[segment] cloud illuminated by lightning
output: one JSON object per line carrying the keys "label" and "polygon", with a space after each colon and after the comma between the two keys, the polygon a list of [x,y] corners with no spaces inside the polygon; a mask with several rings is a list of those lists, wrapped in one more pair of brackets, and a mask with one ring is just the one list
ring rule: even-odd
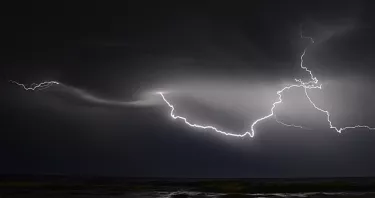
{"label": "cloud illuminated by lightning", "polygon": [[[322,84],[318,83],[318,79],[313,75],[312,71],[307,68],[304,64],[304,57],[308,48],[308,45],[303,51],[300,57],[300,65],[301,69],[305,70],[310,76],[310,81],[305,82],[301,79],[295,79],[296,84],[289,85],[276,92],[278,96],[278,100],[273,103],[269,114],[255,120],[250,126],[250,130],[240,134],[230,132],[226,132],[219,129],[213,126],[207,125],[202,125],[196,124],[189,122],[186,117],[179,116],[175,114],[175,107],[165,98],[165,93],[161,92],[157,92],[170,109],[170,115],[173,119],[177,120],[181,120],[187,125],[191,127],[203,129],[208,130],[213,130],[213,131],[224,135],[236,137],[243,137],[247,136],[254,137],[255,133],[255,125],[262,121],[272,117],[280,124],[290,127],[295,127],[305,129],[309,129],[302,126],[291,124],[287,124],[282,122],[278,120],[276,114],[273,112],[277,105],[282,103],[282,95],[284,91],[295,88],[303,88],[307,98],[314,108],[326,114],[327,118],[330,128],[335,130],[336,132],[340,133],[344,130],[349,129],[362,128],[366,128],[370,130],[375,130],[375,128],[363,125],[358,125],[345,127],[341,128],[333,126],[330,119],[330,115],[329,111],[323,109],[317,106],[312,100],[308,94],[308,89],[322,89]],[[16,84],[20,86],[27,91],[35,91],[45,89],[55,84],[58,85],[62,83],[54,81],[48,81],[37,84],[33,83],[29,88],[23,84],[11,80],[10,82]],[[105,103],[109,103],[118,105],[121,104],[127,104],[126,102],[124,103],[117,102],[117,103],[107,101],[103,99],[94,98],[93,96],[89,95],[84,95],[86,99],[92,100],[96,102]],[[315,43],[312,37],[308,37],[303,35],[302,30],[300,35],[302,39],[308,39],[313,44]]]}
{"label": "cloud illuminated by lightning", "polygon": [[[300,63],[301,68],[308,72],[310,75],[311,81],[310,81],[306,83],[299,79],[294,79],[298,82],[302,85],[303,85],[305,94],[309,101],[313,106],[316,109],[326,114],[328,123],[329,123],[330,128],[335,130],[336,132],[340,133],[344,130],[349,129],[362,128],[366,128],[370,130],[375,130],[375,128],[373,128],[369,126],[363,125],[359,125],[351,126],[340,128],[333,126],[331,121],[330,119],[330,115],[329,111],[323,109],[317,106],[308,95],[308,89],[314,89],[319,88],[317,89],[322,89],[322,85],[320,83],[318,86],[318,79],[311,73],[313,72],[303,65],[303,58],[306,52],[307,48],[305,48],[301,57],[301,65]],[[301,32],[301,38],[306,38],[310,39],[313,44],[314,42],[313,38],[303,36],[302,31]]]}
{"label": "cloud illuminated by lightning", "polygon": [[[294,79],[298,84],[294,84],[283,88],[277,92],[278,96],[278,100],[272,104],[271,113],[254,121],[251,126],[251,131],[240,134],[235,134],[222,131],[212,126],[204,126],[190,123],[185,117],[178,116],[174,114],[174,106],[167,100],[162,92],[159,93],[165,102],[170,108],[170,116],[174,119],[179,119],[184,121],[188,126],[204,129],[210,129],[222,134],[227,135],[238,137],[243,137],[247,135],[254,138],[255,132],[254,127],[259,122],[269,118],[274,117],[277,122],[285,126],[292,127],[296,127],[305,129],[305,127],[292,124],[287,124],[277,120],[276,114],[274,113],[274,109],[278,104],[282,103],[282,93],[286,90],[293,88],[303,88],[306,96],[311,104],[315,107],[314,108],[326,114],[327,116],[327,120],[331,128],[340,133],[344,130],[349,129],[362,128],[366,128],[370,130],[375,130],[375,128],[363,125],[350,126],[346,127],[340,128],[333,126],[330,119],[330,115],[329,111],[323,109],[318,107],[312,100],[309,96],[307,90],[310,89],[322,89],[322,84],[318,84],[318,80],[313,74],[311,70],[304,66],[304,57],[306,53],[308,47],[306,47],[300,57],[300,67],[304,70],[309,73],[310,77],[310,81],[305,82],[300,79]],[[315,42],[312,37],[308,37],[303,35],[302,30],[300,35],[302,39],[309,39],[312,44]]]}
{"label": "cloud illuminated by lightning", "polygon": [[121,101],[105,99],[91,94],[84,90],[77,88],[65,85],[56,81],[46,81],[38,84],[34,83],[32,83],[29,87],[24,84],[16,82],[17,81],[10,80],[9,82],[13,83],[21,87],[25,90],[28,91],[39,91],[50,87],[54,85],[58,85],[63,86],[63,87],[67,94],[69,94],[73,95],[76,99],[81,99],[89,103],[100,104],[98,105],[115,106],[126,106],[124,107],[133,106],[142,107],[151,106],[157,104],[157,100],[149,95],[145,94],[138,100],[128,101]]}

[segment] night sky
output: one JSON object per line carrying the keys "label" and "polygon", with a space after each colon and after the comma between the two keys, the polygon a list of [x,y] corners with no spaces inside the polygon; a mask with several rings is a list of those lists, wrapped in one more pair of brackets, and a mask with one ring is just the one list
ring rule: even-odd
{"label": "night sky", "polygon": [[[375,132],[364,129],[345,130],[340,134],[329,128],[325,114],[314,109],[304,95],[303,89],[294,89],[284,93],[283,102],[275,110],[278,118],[284,122],[306,126],[309,130],[288,127],[278,124],[272,117],[256,125],[255,137],[240,138],[224,136],[208,130],[190,128],[181,121],[171,119],[169,107],[154,93],[161,90],[176,107],[176,114],[188,117],[193,123],[214,125],[220,129],[240,134],[249,129],[252,122],[268,113],[278,97],[276,92],[286,85],[293,83],[295,78],[309,79],[309,75],[300,68],[300,55],[307,46],[305,64],[323,84],[323,90],[312,90],[311,96],[317,104],[330,111],[333,125],[343,127],[359,124],[375,127],[374,80],[375,27],[374,6],[371,1],[119,1],[113,4],[102,1],[63,3],[47,1],[24,4],[16,3],[3,5],[5,11],[1,19],[1,26],[0,85],[1,89],[0,174],[70,174],[141,177],[320,177],[375,176]],[[40,91],[26,91],[8,80],[28,84],[53,80],[63,83]],[[313,45],[299,36],[301,31],[316,41]]]}

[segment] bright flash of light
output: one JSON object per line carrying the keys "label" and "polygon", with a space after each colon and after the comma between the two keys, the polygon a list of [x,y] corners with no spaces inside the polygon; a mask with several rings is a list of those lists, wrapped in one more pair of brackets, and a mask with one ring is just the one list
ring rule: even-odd
{"label": "bright flash of light", "polygon": [[[285,87],[277,92],[279,96],[278,100],[275,102],[273,104],[269,114],[265,116],[260,118],[253,122],[250,128],[251,130],[245,132],[241,134],[236,134],[222,131],[212,126],[206,126],[195,124],[190,123],[185,117],[175,115],[174,113],[175,109],[173,105],[167,100],[162,92],[158,92],[164,101],[170,108],[170,116],[174,119],[178,119],[182,120],[188,125],[192,127],[204,129],[210,129],[215,131],[215,132],[230,136],[241,137],[248,135],[253,138],[255,134],[255,130],[254,128],[257,123],[261,121],[271,117],[275,115],[274,113],[274,109],[276,105],[282,103],[282,92],[289,89],[297,87],[303,87],[303,85],[291,85],[286,87]],[[304,128],[304,127],[292,124],[287,124],[277,120],[277,122],[283,125],[293,127]]]}
{"label": "bright flash of light", "polygon": [[[214,130],[215,132],[230,136],[239,137],[243,137],[247,135],[254,138],[255,132],[254,127],[259,122],[269,118],[273,117],[278,123],[288,127],[295,127],[305,129],[309,129],[302,126],[291,124],[287,124],[282,122],[278,120],[276,114],[274,113],[274,109],[277,105],[282,103],[282,93],[287,90],[294,88],[303,88],[306,96],[309,101],[313,106],[316,109],[326,114],[327,116],[327,120],[329,124],[331,129],[333,129],[340,134],[344,130],[349,129],[362,128],[366,128],[370,130],[375,130],[375,128],[363,125],[350,126],[346,127],[340,128],[333,126],[330,119],[330,115],[329,111],[323,109],[317,106],[312,100],[309,96],[307,90],[310,89],[322,89],[322,84],[318,83],[318,79],[313,75],[312,71],[307,68],[304,64],[304,57],[306,53],[308,47],[306,47],[300,57],[300,67],[304,70],[309,73],[310,77],[310,81],[305,82],[300,79],[294,79],[299,84],[294,84],[283,88],[277,92],[278,96],[278,100],[272,104],[271,113],[254,121],[251,125],[250,130],[241,134],[236,134],[222,131],[212,126],[206,126],[194,124],[190,123],[185,117],[175,115],[174,113],[175,107],[167,100],[162,92],[159,92],[164,101],[170,108],[170,116],[174,119],[178,119],[182,120],[191,127]],[[309,39],[312,44],[315,43],[312,37],[308,37],[303,35],[302,30],[300,35],[302,39]]]}
{"label": "bright flash of light", "polygon": [[[327,118],[330,128],[335,130],[336,132],[340,133],[344,130],[349,129],[362,128],[366,128],[370,130],[375,130],[375,128],[370,127],[365,125],[361,125],[349,126],[341,128],[333,126],[330,119],[330,115],[329,111],[323,109],[317,106],[310,97],[308,93],[308,89],[322,89],[322,84],[318,83],[318,79],[313,75],[312,71],[307,68],[304,64],[304,57],[308,48],[308,45],[303,51],[300,57],[300,67],[308,73],[310,77],[310,81],[305,82],[301,79],[295,79],[296,84],[289,85],[276,92],[278,96],[278,100],[273,103],[269,114],[258,119],[253,122],[250,127],[250,130],[243,133],[239,134],[228,132],[223,131],[213,126],[207,125],[202,125],[196,124],[189,122],[186,117],[179,116],[175,114],[175,107],[165,98],[165,93],[161,92],[157,92],[170,109],[170,115],[173,119],[177,120],[181,120],[187,125],[194,128],[198,128],[208,130],[212,130],[215,132],[228,136],[239,137],[243,137],[247,136],[254,137],[255,133],[255,125],[262,121],[272,117],[280,124],[290,127],[295,127],[305,129],[309,129],[302,126],[291,124],[287,124],[282,122],[278,120],[276,114],[273,112],[277,105],[282,103],[282,95],[284,91],[295,88],[303,88],[306,96],[309,101],[314,108],[326,114]],[[58,85],[62,83],[55,81],[48,81],[37,84],[33,83],[28,87],[23,84],[10,80],[10,82],[22,87],[25,91],[36,91],[40,90],[45,89],[53,85]],[[302,39],[308,39],[313,45],[314,41],[312,37],[303,36],[302,31],[300,35]],[[117,103],[109,102],[117,105],[122,103]],[[95,99],[96,102],[99,99]]]}

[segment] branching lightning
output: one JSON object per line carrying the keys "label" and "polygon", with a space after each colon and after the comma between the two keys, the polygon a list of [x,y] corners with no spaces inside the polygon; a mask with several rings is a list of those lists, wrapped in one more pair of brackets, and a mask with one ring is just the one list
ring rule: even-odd
{"label": "branching lightning", "polygon": [[[335,130],[336,132],[340,133],[344,130],[349,129],[362,128],[366,128],[370,130],[375,130],[375,128],[373,128],[369,126],[363,125],[359,125],[351,126],[340,128],[333,126],[331,121],[330,119],[330,115],[329,111],[323,109],[317,106],[312,100],[308,94],[308,89],[322,89],[322,84],[318,84],[318,79],[311,73],[313,72],[303,65],[303,58],[306,52],[307,48],[306,46],[301,56],[301,60],[300,64],[301,68],[308,72],[310,75],[311,81],[310,81],[306,83],[299,79],[295,79],[297,83],[298,82],[303,86],[305,94],[310,103],[312,104],[314,108],[326,114],[328,123],[329,123],[330,128]],[[302,31],[301,32],[301,38],[306,38],[310,39],[310,40],[313,44],[314,42],[313,38],[303,36]]]}
{"label": "branching lightning", "polygon": [[370,130],[375,130],[375,128],[370,127],[365,125],[359,125],[351,126],[340,128],[333,126],[331,121],[330,119],[330,115],[329,111],[319,108],[311,99],[308,94],[307,89],[309,88],[305,87],[304,92],[305,90],[305,94],[309,101],[314,107],[316,109],[326,114],[327,116],[327,120],[331,129],[333,129],[337,132],[340,133],[344,130],[349,129],[362,128],[366,128]]}
{"label": "branching lightning", "polygon": [[54,81],[49,81],[43,82],[39,84],[32,83],[30,87],[28,87],[25,85],[12,80],[8,81],[15,84],[18,84],[16,85],[20,86],[27,91],[31,90],[33,91],[40,90],[48,88],[53,85],[55,84],[58,85],[61,83]]}
{"label": "branching lightning", "polygon": [[[254,121],[250,128],[252,130],[241,134],[235,134],[222,131],[212,126],[204,126],[190,123],[185,117],[178,116],[174,114],[174,106],[167,100],[162,92],[159,93],[165,102],[170,108],[170,116],[174,119],[180,119],[184,121],[188,125],[192,127],[200,128],[205,129],[210,129],[222,134],[227,135],[238,137],[243,137],[247,135],[254,138],[255,132],[254,127],[259,122],[269,118],[274,117],[277,122],[285,126],[292,127],[307,129],[305,127],[292,124],[287,124],[282,122],[278,120],[274,110],[277,105],[282,103],[282,93],[287,90],[294,88],[304,88],[305,95],[314,108],[326,114],[327,118],[330,128],[335,130],[336,132],[340,133],[344,130],[349,129],[362,128],[366,128],[370,130],[375,130],[375,128],[363,125],[350,126],[342,128],[334,127],[330,119],[330,115],[329,111],[323,109],[317,106],[308,95],[308,89],[322,89],[322,84],[318,83],[318,79],[314,76],[311,70],[304,66],[304,57],[306,53],[308,46],[303,50],[303,52],[300,57],[300,67],[304,70],[309,73],[310,77],[310,81],[305,82],[300,79],[294,79],[299,84],[294,84],[283,88],[277,92],[278,96],[278,100],[272,104],[271,113]],[[303,35],[302,30],[300,35],[302,39],[308,39],[313,44],[315,42],[312,37],[307,37]]]}
{"label": "branching lightning", "polygon": [[[329,111],[323,109],[317,106],[310,97],[307,90],[314,89],[322,89],[322,85],[309,69],[304,65],[304,57],[308,48],[308,45],[303,51],[300,57],[300,67],[308,73],[310,77],[310,81],[305,82],[301,79],[295,79],[296,84],[289,85],[276,92],[278,96],[278,100],[273,103],[269,114],[255,120],[250,126],[250,130],[243,133],[239,134],[228,132],[223,131],[213,126],[207,125],[202,125],[196,124],[189,122],[186,117],[179,116],[175,114],[175,108],[166,98],[164,92],[157,92],[170,109],[170,115],[173,119],[177,120],[182,120],[187,125],[191,127],[203,129],[208,130],[212,130],[218,133],[228,136],[240,137],[244,137],[247,135],[254,138],[255,132],[255,126],[262,121],[267,119],[273,117],[278,123],[288,127],[295,127],[305,129],[309,129],[302,126],[291,124],[287,124],[278,120],[276,115],[274,111],[277,105],[282,103],[282,95],[284,91],[295,88],[303,88],[306,96],[309,101],[314,108],[326,114],[327,118],[330,128],[335,130],[336,132],[340,133],[344,130],[349,129],[362,128],[366,128],[370,130],[375,130],[375,128],[363,125],[350,126],[341,128],[333,126],[330,119],[330,115]],[[35,91],[45,89],[55,84],[58,85],[62,83],[54,81],[48,81],[37,84],[33,83],[29,88],[23,84],[10,80],[10,82],[16,84],[21,87],[27,91]],[[315,43],[312,37],[308,37],[303,35],[302,30],[300,35],[302,39],[307,39],[313,44]],[[90,100],[99,101],[103,103],[104,100],[95,98],[89,95],[84,98],[90,97]],[[116,103],[105,101],[105,103],[112,103],[117,105],[122,103]]]}
{"label": "branching lightning", "polygon": [[[236,134],[222,131],[212,126],[204,126],[190,123],[185,117],[177,116],[174,113],[175,107],[167,100],[162,92],[159,92],[159,93],[165,102],[170,108],[171,109],[170,114],[170,116],[174,119],[179,119],[184,121],[188,126],[204,129],[210,129],[214,130],[214,131],[225,135],[239,137],[243,137],[247,135],[251,136],[249,137],[254,137],[255,133],[255,129],[254,128],[257,123],[264,120],[269,118],[275,115],[274,113],[274,109],[276,105],[282,103],[282,92],[286,90],[288,90],[295,87],[303,87],[303,85],[291,85],[286,87],[276,92],[279,96],[278,100],[275,102],[273,104],[269,114],[265,116],[258,119],[251,124],[250,131],[247,131],[241,134]],[[277,122],[283,125],[293,127],[304,128],[304,127],[292,124],[287,124],[277,120]]]}

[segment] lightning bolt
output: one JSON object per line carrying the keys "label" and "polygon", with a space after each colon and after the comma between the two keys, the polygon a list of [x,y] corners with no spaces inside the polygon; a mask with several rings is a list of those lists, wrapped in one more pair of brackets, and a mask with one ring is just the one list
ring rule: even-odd
{"label": "lightning bolt", "polygon": [[176,116],[174,113],[175,109],[173,105],[167,100],[162,92],[158,92],[166,104],[170,107],[171,111],[170,112],[170,116],[174,119],[178,119],[182,120],[188,125],[191,127],[199,128],[204,129],[209,129],[213,130],[218,133],[229,136],[242,137],[248,135],[251,137],[255,136],[254,135],[254,131],[253,130],[250,132],[246,132],[242,134],[238,134],[226,132],[220,130],[215,127],[211,126],[206,126],[195,124],[193,124],[188,121],[187,122],[187,118],[180,116]]}
{"label": "lightning bolt", "polygon": [[308,94],[307,89],[309,88],[304,88],[305,94],[309,101],[314,107],[316,109],[326,114],[328,123],[329,123],[330,128],[335,130],[336,132],[340,133],[344,130],[349,129],[362,128],[366,128],[370,130],[375,130],[375,128],[370,127],[365,125],[359,125],[351,126],[340,128],[333,126],[331,121],[330,119],[330,115],[329,111],[322,109],[315,104],[311,99]]}
{"label": "lightning bolt", "polygon": [[[223,134],[228,136],[241,137],[248,135],[253,138],[255,134],[255,130],[254,128],[257,123],[269,118],[275,115],[274,110],[277,105],[281,103],[282,103],[282,92],[283,92],[292,88],[303,87],[303,85],[291,85],[286,87],[285,87],[277,92],[278,96],[279,96],[277,101],[273,103],[272,107],[269,114],[256,120],[251,124],[250,131],[247,131],[241,134],[237,134],[233,133],[225,132],[216,128],[217,127],[210,126],[206,126],[195,124],[190,123],[185,117],[175,115],[174,113],[175,109],[173,105],[167,100],[162,92],[157,93],[160,94],[165,103],[170,107],[170,116],[174,119],[179,119],[184,121],[188,126],[204,129],[210,129],[215,131],[215,132]],[[283,125],[290,127],[296,127],[305,129],[305,127],[292,124],[287,124],[280,121],[276,120],[277,122]]]}
{"label": "lightning bolt", "polygon": [[288,127],[292,127],[299,128],[307,130],[311,130],[312,129],[303,126],[291,124],[289,124],[282,122],[277,119],[277,115],[275,113],[274,117],[277,123],[278,122],[280,124],[281,124]]}
{"label": "lightning bolt", "polygon": [[40,90],[48,88],[53,85],[55,85],[53,84],[59,85],[60,83],[56,81],[49,81],[43,82],[39,84],[32,83],[30,86],[31,87],[28,87],[25,85],[12,80],[9,80],[9,82],[16,84],[19,86],[20,86],[27,91],[31,90],[33,91]]}
{"label": "lightning bolt", "polygon": [[[336,127],[332,125],[332,123],[330,119],[330,112],[319,107],[313,102],[308,93],[308,89],[322,89],[322,84],[318,84],[318,79],[313,75],[312,71],[303,65],[303,58],[306,52],[307,48],[306,46],[301,56],[301,60],[300,65],[302,69],[303,69],[310,74],[310,77],[311,81],[305,83],[300,79],[295,79],[295,81],[300,83],[303,86],[305,94],[310,103],[312,104],[314,108],[326,114],[327,118],[327,122],[329,123],[330,128],[335,130],[336,132],[340,133],[344,130],[349,129],[362,128],[366,128],[370,130],[375,130],[375,128],[369,127],[371,126],[361,125],[349,126],[341,128]],[[305,38],[310,39],[311,43],[315,43],[312,37],[304,37],[301,30],[301,38]]]}
{"label": "lightning bolt", "polygon": [[[341,128],[334,126],[333,125],[330,119],[330,115],[329,111],[323,109],[317,106],[310,97],[307,90],[314,89],[322,89],[322,84],[319,84],[319,80],[314,76],[312,71],[307,68],[304,64],[304,57],[307,51],[308,45],[303,51],[300,57],[300,67],[308,73],[309,73],[310,79],[309,81],[305,82],[301,79],[294,79],[297,84],[293,84],[285,87],[275,93],[278,95],[278,99],[273,103],[269,114],[255,120],[251,125],[249,131],[244,132],[240,134],[230,132],[226,132],[217,128],[213,126],[207,125],[201,125],[192,123],[185,117],[179,116],[175,114],[175,108],[166,98],[164,92],[157,92],[170,109],[170,117],[176,120],[181,120],[187,125],[194,128],[198,128],[206,130],[212,130],[218,133],[228,136],[239,137],[243,137],[247,136],[254,137],[255,133],[255,126],[262,121],[272,117],[276,120],[276,122],[285,126],[289,127],[293,127],[305,129],[310,129],[305,127],[297,125],[291,124],[287,124],[278,120],[276,114],[273,112],[277,105],[282,103],[282,95],[284,91],[295,88],[303,88],[305,95],[313,107],[319,111],[325,113],[329,124],[330,128],[335,130],[336,132],[340,133],[344,130],[349,129],[362,128],[366,128],[370,130],[375,130],[375,128],[369,127],[371,126],[361,125],[349,126]],[[33,83],[30,87],[25,86],[25,85],[12,80],[9,82],[16,84],[21,87],[27,91],[36,91],[48,88],[54,84],[59,85],[60,83],[56,81],[48,81],[37,84]],[[308,39],[313,45],[315,42],[312,37],[304,36],[301,28],[300,35],[301,39]]]}
{"label": "lightning bolt", "polygon": [[[279,96],[277,101],[273,103],[269,114],[256,120],[251,124],[250,131],[245,132],[241,134],[236,134],[222,131],[212,126],[206,126],[194,124],[190,123],[185,117],[175,115],[174,113],[175,107],[167,100],[162,92],[159,92],[164,101],[170,108],[170,116],[174,119],[178,119],[182,120],[191,127],[199,128],[204,129],[210,129],[222,134],[237,137],[243,137],[247,135],[254,138],[255,133],[254,129],[255,125],[264,120],[269,118],[274,117],[278,123],[288,127],[295,127],[305,129],[309,129],[302,126],[291,124],[287,124],[282,122],[278,120],[274,110],[277,105],[282,103],[282,93],[286,90],[294,88],[303,88],[306,96],[309,101],[313,106],[316,109],[326,114],[327,118],[330,128],[335,130],[336,132],[340,133],[344,130],[349,129],[362,128],[366,128],[370,130],[375,130],[375,128],[370,127],[365,125],[361,125],[351,126],[340,128],[333,126],[330,119],[330,115],[329,111],[323,109],[317,106],[308,95],[308,89],[322,89],[322,84],[318,84],[319,80],[313,75],[312,71],[307,68],[304,64],[304,57],[306,53],[308,46],[303,50],[303,52],[300,57],[300,65],[301,69],[305,70],[310,76],[310,81],[305,82],[300,79],[294,79],[299,84],[294,84],[283,88],[277,92],[278,97]],[[315,43],[314,39],[311,37],[304,36],[301,28],[300,35],[301,39],[308,39],[313,44]]]}

